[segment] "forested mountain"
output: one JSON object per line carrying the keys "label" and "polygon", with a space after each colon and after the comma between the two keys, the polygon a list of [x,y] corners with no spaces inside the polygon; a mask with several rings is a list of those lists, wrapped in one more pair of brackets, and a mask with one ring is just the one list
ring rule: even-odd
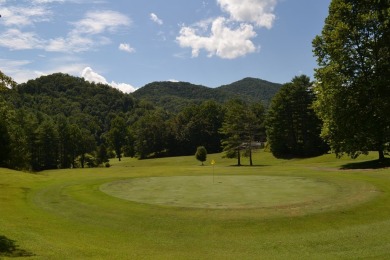
{"label": "forested mountain", "polygon": [[16,86],[12,91],[15,92],[10,100],[14,104],[16,108],[26,108],[52,116],[56,116],[62,114],[66,117],[70,117],[76,123],[91,127],[94,125],[97,129],[89,129],[92,131],[103,132],[108,129],[111,119],[115,117],[119,112],[125,113],[133,108],[135,101],[130,95],[127,95],[118,90],[106,85],[87,82],[82,78],[74,77],[66,74],[58,73],[41,77]]}
{"label": "forested mountain", "polygon": [[192,104],[199,104],[206,100],[212,100],[216,101],[221,102],[228,98],[228,93],[224,93],[217,90],[200,85],[196,85],[186,82],[156,82],[150,83],[139,89],[133,93],[134,98],[145,100],[150,102],[157,106],[161,107],[170,111],[178,112],[185,107]]}
{"label": "forested mountain", "polygon": [[186,82],[154,82],[146,85],[133,93],[134,97],[151,102],[157,106],[162,107],[167,110],[176,112],[191,104],[199,104],[206,100],[213,100],[220,103],[224,103],[229,100],[235,98],[239,98],[249,102],[257,102],[261,101],[263,104],[268,105],[273,96],[277,93],[281,86],[280,84],[268,82],[260,79],[250,78],[246,78],[228,85],[224,85],[217,88],[211,88],[200,85],[196,85]]}
{"label": "forested mountain", "polygon": [[279,90],[281,88],[281,84],[269,82],[261,79],[253,78],[248,77],[230,84],[221,86],[216,89],[222,92],[229,93],[229,96],[234,95],[241,99],[254,102],[262,101],[265,105],[269,104],[271,100]]}

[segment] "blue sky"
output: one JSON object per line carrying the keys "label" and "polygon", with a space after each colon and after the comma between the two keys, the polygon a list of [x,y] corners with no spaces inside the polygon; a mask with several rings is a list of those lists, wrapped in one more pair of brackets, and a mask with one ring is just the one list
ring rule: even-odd
{"label": "blue sky", "polygon": [[228,84],[246,77],[254,77],[278,83],[288,82],[296,75],[305,74],[312,77],[316,62],[313,56],[311,42],[314,37],[321,32],[328,9],[331,0],[152,0],[13,0],[0,0],[0,70],[12,77],[19,83],[44,75],[60,72],[82,77],[90,81],[107,83],[128,93],[153,81],[184,81],[212,87]]}

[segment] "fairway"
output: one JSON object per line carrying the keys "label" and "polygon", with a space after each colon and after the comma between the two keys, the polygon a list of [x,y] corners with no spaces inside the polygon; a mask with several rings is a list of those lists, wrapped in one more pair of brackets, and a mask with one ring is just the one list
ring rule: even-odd
{"label": "fairway", "polygon": [[[0,169],[0,248],[13,240],[18,249],[14,256],[23,256],[27,259],[287,259],[354,259],[359,258],[388,259],[390,255],[390,169],[341,170],[343,165],[370,160],[374,157],[363,157],[356,161],[348,159],[336,160],[332,154],[310,159],[286,160],[275,160],[270,153],[255,153],[256,167],[231,167],[236,161],[222,158],[219,154],[210,156],[218,163],[214,167],[198,165],[193,156],[147,160],[125,158],[120,162],[112,160],[112,167],[45,171],[35,174]],[[0,259],[5,256],[0,251]]]}
{"label": "fairway", "polygon": [[309,208],[320,207],[324,208],[330,203],[334,203],[332,199],[339,197],[341,192],[335,183],[310,178],[278,176],[243,176],[236,175],[232,176],[185,176],[163,177],[138,178],[116,181],[105,184],[100,187],[101,191],[116,197],[136,202],[169,206],[199,208],[228,209],[267,208]]}

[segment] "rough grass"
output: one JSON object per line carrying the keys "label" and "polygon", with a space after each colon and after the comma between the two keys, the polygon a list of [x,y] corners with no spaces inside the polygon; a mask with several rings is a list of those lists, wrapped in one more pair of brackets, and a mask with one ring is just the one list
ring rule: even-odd
{"label": "rough grass", "polygon": [[[255,162],[259,167],[233,167],[235,160],[221,159],[220,155],[209,155],[208,160],[214,159],[216,163],[214,170],[215,175],[222,178],[242,176],[254,180],[264,178],[275,181],[269,186],[262,184],[259,188],[272,190],[275,196],[284,189],[296,190],[301,203],[281,203],[283,198],[271,197],[265,202],[272,203],[268,207],[220,208],[209,208],[181,207],[162,204],[140,203],[115,197],[101,191],[108,183],[125,182],[131,180],[160,179],[171,176],[180,183],[180,178],[212,178],[213,166],[200,167],[194,157],[182,157],[140,161],[127,158],[121,162],[113,162],[111,168],[48,171],[37,174],[32,174],[0,169],[0,236],[4,241],[13,243],[9,249],[16,245],[19,252],[28,252],[28,259],[254,259],[314,259],[342,258],[347,259],[366,258],[381,259],[390,258],[390,169],[341,170],[343,165],[373,160],[375,156],[361,157],[357,162],[346,159],[337,160],[333,155],[301,160],[277,160],[267,153],[257,153]],[[326,188],[321,191],[309,189],[304,185],[297,185],[292,180],[304,180]],[[223,190],[223,196],[229,204],[240,191]],[[189,193],[197,194],[195,190]]]}

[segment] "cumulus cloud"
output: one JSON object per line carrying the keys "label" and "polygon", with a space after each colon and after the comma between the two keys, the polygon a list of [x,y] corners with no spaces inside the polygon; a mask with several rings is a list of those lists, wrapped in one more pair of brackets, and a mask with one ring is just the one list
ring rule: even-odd
{"label": "cumulus cloud", "polygon": [[113,81],[110,83],[101,75],[92,70],[93,69],[89,67],[85,67],[81,73],[81,76],[86,80],[90,82],[105,84],[109,85],[125,93],[129,93],[133,92],[137,89],[136,88],[129,84],[123,83],[117,83]]}
{"label": "cumulus cloud", "polygon": [[150,15],[150,19],[154,22],[160,25],[164,24],[163,23],[163,19],[162,21],[155,13],[151,13]]}
{"label": "cumulus cloud", "polygon": [[211,22],[211,33],[205,36],[204,33],[206,27],[204,22],[197,26],[193,27],[189,27],[183,26],[180,31],[180,35],[176,38],[181,47],[188,47],[192,48],[192,56],[197,57],[201,49],[205,49],[208,53],[209,57],[216,55],[217,56],[226,59],[233,59],[254,52],[258,49],[251,40],[253,38],[257,36],[252,25],[244,23],[235,28],[230,28],[227,19],[223,17],[219,17]]}
{"label": "cumulus cloud", "polygon": [[192,26],[182,26],[180,30],[179,35],[176,39],[180,46],[184,48],[188,47],[192,49],[192,56],[197,57],[202,49],[206,51],[209,57],[214,56],[227,59],[234,59],[259,50],[260,46],[255,46],[253,39],[257,36],[255,29],[262,27],[271,29],[275,19],[274,9],[278,0],[216,0],[221,9],[229,17],[223,16],[215,18],[201,21]]}
{"label": "cumulus cloud", "polygon": [[121,43],[118,48],[119,48],[119,50],[130,53],[134,53],[135,51],[136,50],[129,45],[130,44]]}
{"label": "cumulus cloud", "polygon": [[246,22],[253,23],[260,27],[265,27],[269,29],[271,28],[275,19],[274,9],[277,3],[277,0],[217,0],[218,4],[219,4],[223,11],[227,12],[232,20],[240,22]]}

